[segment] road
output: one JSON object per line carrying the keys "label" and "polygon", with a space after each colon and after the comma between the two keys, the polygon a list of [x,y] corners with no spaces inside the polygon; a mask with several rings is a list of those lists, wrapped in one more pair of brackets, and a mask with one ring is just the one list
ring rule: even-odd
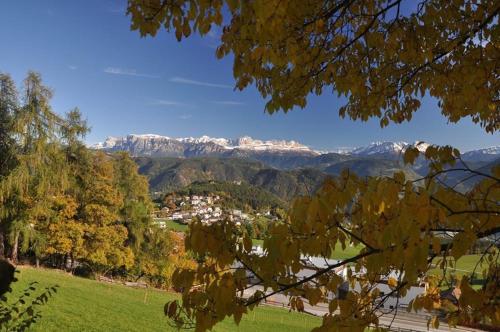
{"label": "road", "polygon": [[[451,328],[444,322],[441,323],[439,328],[435,329],[431,327],[428,330],[427,326],[428,316],[419,314],[406,312],[404,308],[395,313],[386,314],[380,313],[379,321],[382,326],[391,326],[391,331],[410,332],[420,331],[425,332],[429,331],[434,332],[461,332],[482,331],[480,330],[462,327]],[[289,298],[281,294],[277,294],[268,298],[265,304],[280,307],[288,307]],[[305,312],[319,316],[322,316],[329,311],[327,305],[321,305],[311,306],[304,301]],[[255,286],[245,291],[244,296],[246,297],[252,295],[257,289],[263,290],[259,287]]]}

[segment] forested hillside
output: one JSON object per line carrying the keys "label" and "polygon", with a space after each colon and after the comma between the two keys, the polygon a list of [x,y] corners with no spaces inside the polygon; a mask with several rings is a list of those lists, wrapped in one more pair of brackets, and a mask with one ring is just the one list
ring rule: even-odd
{"label": "forested hillside", "polygon": [[166,192],[178,190],[195,182],[204,182],[212,180],[220,182],[227,182],[242,181],[251,185],[258,186],[268,191],[281,199],[290,202],[294,197],[312,193],[323,181],[327,175],[321,171],[310,169],[303,169],[286,171],[271,168],[259,162],[238,158],[153,158],[141,157],[135,159],[139,166],[139,172],[148,177],[151,191],[156,192]]}
{"label": "forested hillside", "polygon": [[183,195],[200,195],[204,196],[213,195],[220,195],[224,201],[226,206],[232,208],[245,209],[249,207],[255,210],[268,210],[272,208],[285,208],[289,206],[289,204],[275,195],[260,187],[251,185],[245,182],[223,182],[210,181],[206,182],[194,182],[190,185],[176,192],[176,194]]}

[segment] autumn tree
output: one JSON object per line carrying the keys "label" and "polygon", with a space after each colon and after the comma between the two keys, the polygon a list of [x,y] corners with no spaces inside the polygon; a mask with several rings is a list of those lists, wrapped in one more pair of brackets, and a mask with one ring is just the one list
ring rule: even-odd
{"label": "autumn tree", "polygon": [[114,159],[114,170],[115,186],[120,192],[123,198],[123,204],[119,212],[120,216],[128,230],[129,234],[129,242],[133,248],[138,249],[140,246],[145,234],[151,226],[152,223],[151,214],[153,206],[149,194],[149,185],[146,177],[139,174],[137,165],[131,157],[126,152],[118,152]]}
{"label": "autumn tree", "polygon": [[123,222],[119,217],[119,212],[123,204],[123,197],[118,189],[114,185],[114,167],[112,158],[101,152],[93,152],[85,150],[87,162],[79,172],[81,179],[81,188],[78,198],[79,207],[77,217],[84,226],[84,233],[83,254],[79,258],[88,264],[94,273],[99,274],[120,266],[130,267],[133,263],[133,252],[125,243],[128,237],[128,232]]}
{"label": "autumn tree", "polygon": [[[15,140],[16,156],[19,164],[0,183],[0,188],[2,203],[0,207],[3,217],[2,224],[7,230],[10,246],[10,259],[16,263],[19,251],[19,242],[23,244],[23,250],[28,250],[30,245],[35,243],[41,238],[36,238],[38,234],[35,229],[38,222],[46,218],[48,211],[45,198],[55,194],[64,183],[64,172],[56,172],[62,157],[59,150],[58,139],[59,130],[63,124],[63,119],[51,110],[50,101],[52,94],[51,90],[44,86],[39,74],[30,71],[24,81],[21,102],[18,107],[13,108],[12,115],[13,128],[11,137]],[[10,105],[15,105],[13,99]],[[22,237],[26,241],[21,241]]]}
{"label": "autumn tree", "polygon": [[[17,164],[15,139],[13,138],[14,128],[13,117],[18,105],[18,97],[15,85],[9,75],[0,73],[0,156],[2,156],[0,160],[0,181],[7,176],[14,169]],[[6,223],[0,222],[0,259],[5,258],[5,247],[7,227]],[[6,216],[5,214],[0,216],[0,220],[4,219]]]}
{"label": "autumn tree", "polygon": [[89,129],[79,110],[75,109],[61,116],[52,110],[50,103],[52,91],[44,85],[39,73],[29,72],[25,80],[20,99],[14,84],[7,74],[0,76],[0,100],[2,123],[6,130],[1,133],[1,147],[6,156],[2,161],[2,175],[0,179],[0,233],[9,250],[9,257],[15,264],[21,251],[39,264],[40,259],[49,259],[54,266],[67,267],[77,261],[86,263],[97,273],[117,268],[132,266],[134,254],[128,245],[129,231],[126,225],[141,225],[143,232],[148,225],[150,205],[147,181],[137,173],[137,168],[131,159],[124,155],[114,157],[91,151],[81,141]]}
{"label": "autumn tree", "polygon": [[[399,172],[391,178],[360,178],[346,170],[338,179],[328,180],[315,195],[297,200],[285,221],[273,224],[264,243],[264,255],[254,254],[249,237],[240,237],[233,224],[227,222],[208,226],[193,222],[186,240],[186,248],[208,258],[196,268],[178,270],[173,281],[183,291],[181,304],[175,301],[166,305],[166,314],[180,326],[193,325],[200,331],[207,330],[230,315],[238,322],[244,314],[273,294],[282,293],[289,296],[292,309],[304,310],[304,300],[311,304],[328,303],[329,309],[317,331],[362,331],[370,324],[378,324],[377,308],[390,296],[403,296],[411,286],[423,281],[429,284],[427,292],[413,301],[409,309],[444,310],[450,324],[479,322],[499,326],[498,244],[494,240],[482,254],[484,286],[474,290],[467,275],[456,284],[463,294],[455,304],[440,298],[440,291],[448,266],[467,253],[476,241],[498,233],[500,226],[500,170],[498,166],[489,173],[475,171],[461,161],[459,152],[451,147],[430,146],[424,153],[416,147],[407,149],[403,159],[410,164],[418,157],[427,159],[430,173],[418,182],[412,182]],[[422,97],[429,96],[435,99],[443,116],[453,124],[467,117],[489,133],[497,134],[500,126],[500,33],[498,1],[444,0],[427,1],[375,0],[238,1],[234,0],[128,0],[128,9],[132,30],[138,30],[142,36],[154,36],[161,29],[174,32],[179,41],[195,32],[203,36],[216,26],[223,28],[216,57],[232,56],[235,87],[241,90],[253,84],[267,101],[266,110],[271,113],[306,106],[308,95],[330,91],[344,97],[345,103],[339,110],[339,116],[364,121],[376,117],[382,126],[411,120],[414,113],[420,109]],[[309,267],[303,256],[329,257],[336,246],[362,245],[359,254],[317,270],[309,277],[300,277],[297,272]],[[462,171],[481,180],[471,191],[462,194],[439,180],[446,172]],[[343,281],[334,270],[351,263],[347,277],[351,287],[345,296],[339,297],[339,286]],[[260,286],[250,298],[241,296],[248,286],[247,271],[252,272]],[[384,281],[392,288],[389,294],[381,294],[375,285]],[[440,273],[434,278],[428,271],[436,266]],[[459,161],[459,170],[449,168]],[[432,319],[432,325],[437,326],[440,320]],[[442,239],[443,234],[450,238],[445,243]]]}

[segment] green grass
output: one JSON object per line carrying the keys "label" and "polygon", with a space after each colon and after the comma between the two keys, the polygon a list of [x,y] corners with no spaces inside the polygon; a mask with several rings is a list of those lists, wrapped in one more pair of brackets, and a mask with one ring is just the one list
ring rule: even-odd
{"label": "green grass", "polygon": [[[446,270],[448,274],[452,273],[458,276],[467,275],[471,274],[474,270],[477,263],[476,274],[481,274],[484,268],[485,268],[489,265],[485,262],[478,264],[480,259],[481,255],[464,255],[455,262],[452,257],[448,257],[446,261],[453,263],[453,268],[449,262]],[[433,264],[438,265],[442,261],[442,257],[438,257],[433,260]],[[439,266],[430,270],[431,273],[441,273]]]}
{"label": "green grass", "polygon": [[155,220],[160,220],[165,222],[167,228],[171,230],[179,232],[183,232],[187,231],[188,227],[188,225],[187,224],[183,224],[179,222],[169,219],[163,218],[159,218]]}
{"label": "green grass", "polygon": [[263,247],[263,242],[265,242],[261,239],[253,239],[252,242],[254,246],[258,246]]}
{"label": "green grass", "polygon": [[[347,247],[343,250],[341,245],[337,243],[336,247],[331,256],[332,259],[337,259],[339,260],[349,258],[357,255],[363,247],[362,245],[352,246],[347,245]],[[254,246],[263,246],[263,240],[255,239],[252,240]]]}
{"label": "green grass", "polygon": [[339,260],[353,257],[359,254],[359,253],[363,247],[362,245],[352,246],[347,245],[345,249],[344,248],[343,250],[341,245],[337,243],[336,247],[331,256],[332,259],[339,259]]}
{"label": "green grass", "polygon": [[[163,306],[166,302],[175,298],[176,294],[150,289],[139,289],[118,285],[103,283],[87,279],[76,277],[60,271],[22,267],[18,276],[19,282],[15,283],[14,292],[16,293],[23,289],[30,281],[38,281],[37,290],[50,285],[59,285],[58,291],[47,305],[41,307],[42,317],[40,321],[36,323],[30,331],[171,331],[177,331],[168,325],[168,321],[163,314]],[[230,318],[215,327],[214,331],[266,332],[277,331],[308,331],[320,324],[320,318],[310,316],[305,314],[291,313],[284,309],[269,307],[259,307],[244,317],[238,327]]]}
{"label": "green grass", "polygon": [[[472,280],[472,287],[475,289],[481,289],[483,281],[483,277],[482,273],[484,269],[487,269],[488,263],[483,261],[480,265],[478,263],[482,255],[464,255],[455,262],[452,257],[448,257],[447,260],[449,262],[446,269],[446,280],[451,283],[454,279],[458,279],[465,275],[470,276],[476,267],[474,278]],[[443,274],[442,270],[438,266],[442,260],[442,258],[435,258],[432,263],[436,266],[428,271],[429,275],[433,275],[439,278],[442,278]],[[448,283],[443,283],[441,287],[444,289],[450,288]]]}

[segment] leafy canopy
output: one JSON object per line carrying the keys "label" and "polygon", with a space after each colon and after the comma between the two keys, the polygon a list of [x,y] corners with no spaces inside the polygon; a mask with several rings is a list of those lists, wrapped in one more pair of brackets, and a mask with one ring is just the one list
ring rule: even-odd
{"label": "leafy canopy", "polygon": [[346,97],[347,102],[340,110],[340,115],[365,121],[372,117],[379,117],[381,126],[411,120],[413,114],[420,106],[420,97],[427,93],[438,100],[442,112],[452,123],[468,116],[492,133],[499,129],[500,86],[498,72],[500,53],[498,46],[500,31],[498,20],[500,6],[497,1],[443,0],[429,1],[375,0],[347,0],[327,1],[323,0],[259,1],[214,0],[128,0],[128,11],[132,21],[131,29],[139,31],[142,36],[154,36],[162,28],[174,32],[179,41],[195,32],[205,35],[218,26],[223,28],[216,57],[234,55],[233,70],[237,88],[241,90],[254,83],[264,98],[269,98],[266,107],[267,111],[289,110],[296,106],[305,107],[309,93],[320,95],[325,89]]}
{"label": "leafy canopy", "polygon": [[[289,296],[291,309],[304,311],[304,304],[328,303],[329,311],[316,331],[362,331],[370,324],[378,324],[378,309],[391,296],[404,296],[410,287],[426,281],[427,291],[411,303],[409,310],[442,310],[447,316],[449,324],[466,323],[500,324],[498,245],[492,236],[500,231],[500,170],[498,166],[487,174],[473,170],[461,161],[468,176],[483,179],[465,195],[441,183],[440,179],[460,158],[459,152],[451,147],[430,146],[423,154],[416,148],[409,148],[404,155],[405,162],[411,163],[423,157],[430,166],[429,175],[419,181],[410,181],[400,172],[391,177],[360,178],[346,170],[338,179],[327,181],[314,196],[297,199],[286,220],[272,225],[269,237],[264,240],[264,254],[256,254],[252,249],[252,241],[228,221],[208,226],[196,222],[191,225],[185,247],[204,259],[196,268],[181,268],[174,275],[174,283],[182,290],[182,303],[169,302],[164,311],[179,326],[195,326],[197,331],[208,330],[229,315],[239,322],[243,314],[273,294],[282,293]],[[345,98],[346,102],[339,110],[340,116],[364,121],[376,116],[382,126],[409,121],[421,105],[420,99],[427,94],[436,99],[442,114],[452,123],[469,117],[487,132],[497,134],[500,121],[500,82],[499,78],[500,48],[499,2],[462,0],[409,1],[395,0],[302,0],[298,1],[176,0],[128,0],[128,13],[131,17],[131,28],[144,36],[154,36],[161,29],[174,32],[179,41],[195,32],[205,35],[216,26],[223,27],[216,57],[233,56],[233,72],[238,90],[254,84],[264,98],[269,98],[265,109],[271,113],[306,106],[308,96],[330,90]],[[481,250],[482,271],[477,271],[484,281],[481,289],[472,289],[469,275],[453,282],[462,294],[456,303],[441,297],[440,290],[450,282],[447,268],[476,246],[479,239],[489,244]],[[344,248],[349,245],[363,245],[360,253],[337,263],[328,263],[308,277],[301,277],[298,272],[308,267],[307,256],[328,258],[339,243]],[[339,289],[344,281],[335,270],[348,264],[346,281],[351,285],[346,293]],[[376,286],[382,282],[390,287],[390,294],[382,294]],[[251,272],[258,287],[250,287],[247,272]],[[440,321],[434,318],[428,322],[436,327]],[[430,274],[431,268],[437,268],[438,274]],[[243,296],[249,288],[254,295]]]}

